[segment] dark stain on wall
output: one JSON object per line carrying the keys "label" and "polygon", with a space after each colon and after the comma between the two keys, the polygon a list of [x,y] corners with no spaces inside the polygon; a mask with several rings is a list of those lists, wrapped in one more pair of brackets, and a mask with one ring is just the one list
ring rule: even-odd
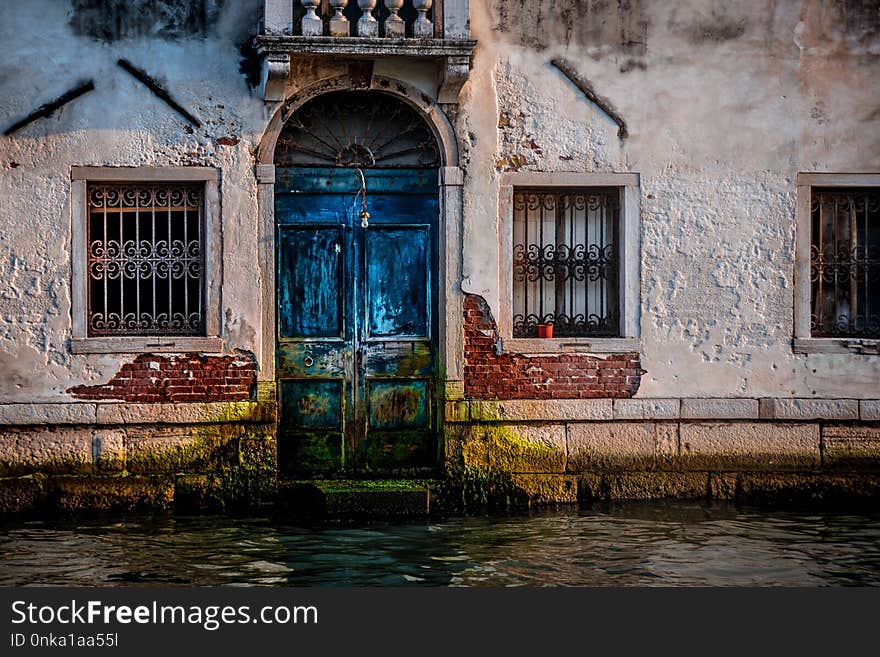
{"label": "dark stain on wall", "polygon": [[722,2],[700,3],[696,8],[687,5],[671,7],[667,14],[668,28],[673,33],[696,45],[707,43],[722,43],[740,39],[760,24],[765,14],[775,13],[774,1],[758,8],[727,4]]}
{"label": "dark stain on wall", "polygon": [[844,0],[842,3],[846,18],[845,22],[848,32],[856,31],[860,32],[866,29],[875,33],[880,31],[880,0]]}
{"label": "dark stain on wall", "polygon": [[648,21],[645,8],[646,0],[558,0],[554,2],[536,2],[532,0],[493,0],[492,6],[496,21],[496,29],[510,36],[521,45],[543,50],[549,46],[574,44],[594,48],[599,57],[604,50],[631,56],[643,56],[646,52]]}
{"label": "dark stain on wall", "polygon": [[225,0],[72,0],[70,24],[75,34],[109,42],[130,38],[144,37],[168,39],[175,39],[207,36],[219,19]]}
{"label": "dark stain on wall", "polygon": [[743,36],[746,31],[746,26],[744,21],[729,20],[720,18],[714,21],[698,22],[687,26],[684,31],[688,39],[693,42],[722,42],[734,40]]}
{"label": "dark stain on wall", "polygon": [[669,30],[696,45],[707,43],[720,43],[749,38],[753,45],[789,42],[798,23],[803,23],[804,29],[799,38],[804,47],[820,46],[826,49],[836,43],[867,47],[880,38],[880,0],[769,0],[765,3],[727,3],[720,0],[709,2],[673,5],[665,12]]}
{"label": "dark stain on wall", "polygon": [[823,31],[842,31],[847,38],[862,44],[867,44],[880,37],[880,0],[814,0],[819,6]]}
{"label": "dark stain on wall", "polygon": [[647,69],[647,65],[643,62],[635,59],[628,59],[620,66],[619,71],[622,73],[627,73],[634,70],[641,70],[643,71]]}

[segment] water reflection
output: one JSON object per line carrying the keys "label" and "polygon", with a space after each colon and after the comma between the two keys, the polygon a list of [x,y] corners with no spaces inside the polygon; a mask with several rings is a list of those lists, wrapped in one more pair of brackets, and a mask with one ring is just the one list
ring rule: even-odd
{"label": "water reflection", "polygon": [[0,585],[119,585],[420,586],[691,585],[800,586],[880,584],[880,513],[779,512],[681,503],[626,505],[521,516],[447,519],[441,522],[379,523],[356,526],[299,527],[277,518],[234,518],[218,516],[136,516],[88,521],[30,520],[0,524]]}

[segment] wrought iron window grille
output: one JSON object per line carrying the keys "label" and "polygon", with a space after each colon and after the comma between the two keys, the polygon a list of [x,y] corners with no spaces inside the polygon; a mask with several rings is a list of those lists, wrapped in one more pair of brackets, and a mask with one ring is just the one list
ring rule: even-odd
{"label": "wrought iron window grille", "polygon": [[137,336],[164,335],[195,336],[204,334],[204,186],[190,183],[89,183],[87,191],[88,250],[87,255],[88,289],[88,309],[87,324],[89,336]]}
{"label": "wrought iron window grille", "polygon": [[553,337],[614,337],[620,334],[618,233],[620,218],[619,190],[615,188],[591,188],[562,190],[540,190],[518,189],[514,190],[513,305],[513,336],[519,338],[538,337],[538,324],[553,324]]}
{"label": "wrought iron window grille", "polygon": [[811,336],[816,337],[880,338],[880,189],[813,189],[811,195],[811,246],[810,269],[811,293]]}

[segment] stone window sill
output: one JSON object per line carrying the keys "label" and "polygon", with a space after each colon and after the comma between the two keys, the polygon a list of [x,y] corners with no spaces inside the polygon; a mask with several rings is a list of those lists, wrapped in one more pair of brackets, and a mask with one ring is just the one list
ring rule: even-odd
{"label": "stone window sill", "polygon": [[218,337],[182,337],[178,336],[142,337],[106,337],[72,338],[71,343],[71,354],[128,354],[151,353],[182,353],[187,352],[210,353],[223,353],[223,340]]}
{"label": "stone window sill", "polygon": [[793,343],[793,351],[800,354],[823,353],[871,355],[880,355],[880,339],[838,338],[794,338]]}
{"label": "stone window sill", "polygon": [[639,348],[639,338],[508,338],[503,341],[503,348],[505,352],[527,355],[582,354],[608,354],[637,352]]}

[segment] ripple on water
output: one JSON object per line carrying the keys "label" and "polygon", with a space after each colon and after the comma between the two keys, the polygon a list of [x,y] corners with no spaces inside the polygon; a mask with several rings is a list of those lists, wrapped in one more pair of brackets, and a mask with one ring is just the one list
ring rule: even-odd
{"label": "ripple on water", "polygon": [[693,504],[625,504],[587,510],[485,518],[453,518],[442,522],[376,523],[359,526],[302,527],[267,518],[207,516],[128,516],[91,522],[54,520],[7,521],[0,526],[0,585],[48,585],[441,586],[799,586],[880,585],[880,514],[765,511]]}

